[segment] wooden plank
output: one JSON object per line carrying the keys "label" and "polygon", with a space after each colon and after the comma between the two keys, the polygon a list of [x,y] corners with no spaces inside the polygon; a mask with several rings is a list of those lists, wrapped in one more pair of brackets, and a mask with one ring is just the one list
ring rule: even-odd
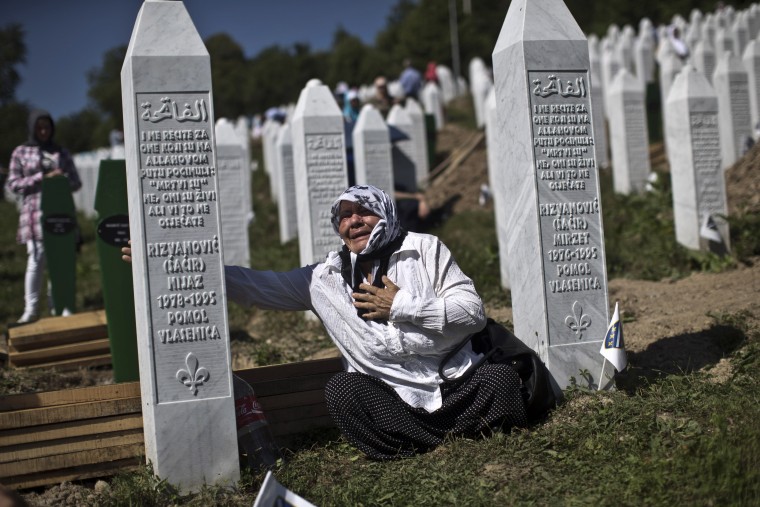
{"label": "wooden plank", "polygon": [[273,426],[277,424],[320,416],[329,415],[327,407],[325,403],[308,405],[297,407],[291,407],[265,412],[266,417],[269,423]]}
{"label": "wooden plank", "polygon": [[136,413],[124,414],[93,419],[85,419],[53,424],[31,427],[23,427],[0,431],[0,446],[7,446],[66,438],[77,437],[87,435],[89,436],[127,430],[136,429],[142,430],[143,426],[142,413]]}
{"label": "wooden plank", "polygon": [[272,426],[272,433],[275,438],[281,438],[301,433],[319,428],[327,428],[336,426],[330,415],[321,416],[285,422],[281,422]]}
{"label": "wooden plank", "polygon": [[251,383],[306,376],[315,374],[334,373],[344,370],[341,358],[335,357],[329,358],[259,367],[243,370],[234,371],[238,376]]}
{"label": "wooden plank", "polygon": [[9,328],[8,333],[8,341],[16,350],[23,351],[36,348],[46,347],[96,339],[101,339],[107,337],[107,330],[106,319],[104,309],[99,311],[74,314],[67,317],[58,317],[44,318],[30,324]]}
{"label": "wooden plank", "polygon": [[62,390],[8,395],[0,397],[0,412],[14,410],[36,408],[95,401],[139,397],[140,393],[140,382],[130,382],[117,384],[94,386]]}
{"label": "wooden plank", "polygon": [[325,402],[324,393],[324,389],[316,389],[292,393],[262,397],[256,395],[265,411],[297,406],[316,404]]}
{"label": "wooden plank", "polygon": [[311,390],[324,389],[327,382],[334,374],[334,372],[301,377],[294,377],[289,379],[258,382],[252,382],[251,384],[257,397],[264,397]]}
{"label": "wooden plank", "polygon": [[82,367],[91,367],[111,364],[112,359],[110,353],[101,355],[57,361],[52,362],[35,364],[24,367],[24,368],[32,370],[45,369],[52,369],[60,371],[66,371],[75,370]]}
{"label": "wooden plank", "polygon": [[137,457],[145,454],[144,443],[102,448],[26,460],[18,461],[11,464],[0,464],[0,477],[9,477],[69,468],[84,465],[105,463],[121,459]]}
{"label": "wooden plank", "polygon": [[141,411],[141,399],[137,397],[112,400],[108,400],[51,407],[46,407],[0,413],[0,430],[79,420],[100,417],[139,412]]}
{"label": "wooden plank", "polygon": [[26,366],[37,363],[49,363],[74,358],[88,357],[98,355],[110,354],[110,346],[109,339],[104,339],[94,340],[31,350],[24,352],[16,352],[10,354],[10,362],[11,366]]}
{"label": "wooden plank", "polygon": [[101,448],[127,445],[139,443],[144,443],[144,438],[142,428],[138,428],[101,435],[93,434],[70,438],[65,438],[43,442],[21,444],[13,446],[0,447],[0,464],[24,460]]}
{"label": "wooden plank", "polygon": [[109,462],[70,468],[62,470],[18,476],[3,479],[3,484],[8,487],[19,490],[57,484],[67,481],[73,481],[96,478],[102,478],[118,474],[118,473],[136,470],[145,462],[142,456],[138,456]]}

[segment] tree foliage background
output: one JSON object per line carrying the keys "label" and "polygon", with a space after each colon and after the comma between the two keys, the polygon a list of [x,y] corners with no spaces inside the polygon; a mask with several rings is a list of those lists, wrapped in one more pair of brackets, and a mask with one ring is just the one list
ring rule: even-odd
{"label": "tree foliage background", "polygon": [[[235,118],[263,112],[270,107],[294,103],[307,81],[316,77],[333,89],[341,80],[353,86],[370,83],[380,74],[394,79],[401,71],[403,58],[409,58],[422,71],[430,60],[452,67],[449,0],[399,0],[387,17],[385,28],[376,37],[374,44],[368,45],[348,28],[338,26],[328,51],[313,51],[307,43],[297,43],[290,46],[272,45],[247,59],[241,45],[226,33],[213,34],[205,40],[210,56],[213,80],[214,108],[217,117]],[[127,48],[123,46],[104,50],[102,64],[88,73],[88,105],[81,111],[57,120],[57,140],[74,152],[85,151],[108,145],[108,132],[122,125],[120,71]],[[647,17],[656,25],[670,23],[676,13],[687,19],[695,7],[705,13],[715,11],[715,0],[639,0],[632,2],[625,0],[564,0],[586,34],[605,35],[611,23],[621,27],[629,23],[637,31],[641,19]],[[20,79],[17,67],[26,61],[23,27],[15,24],[0,28],[0,128],[4,135],[0,137],[0,166],[6,166],[12,149],[27,137],[26,116],[33,105],[16,102],[15,91]],[[510,4],[510,0],[469,0],[470,12],[464,12],[464,1],[456,0],[461,75],[467,76],[467,65],[476,55],[490,65],[490,57]],[[750,0],[725,2],[738,10],[748,7]]]}

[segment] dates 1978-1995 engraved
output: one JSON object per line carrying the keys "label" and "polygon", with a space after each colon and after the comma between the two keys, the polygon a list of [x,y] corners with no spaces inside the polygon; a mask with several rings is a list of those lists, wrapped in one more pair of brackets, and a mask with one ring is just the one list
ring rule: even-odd
{"label": "dates 1978-1995 engraved", "polygon": [[176,374],[176,378],[193,392],[193,395],[196,395],[198,390],[198,386],[201,386],[210,379],[210,374],[205,367],[199,367],[199,362],[196,356],[191,351],[186,357],[185,361],[187,369],[180,369]]}
{"label": "dates 1978-1995 engraved", "polygon": [[589,328],[591,324],[591,319],[587,314],[583,314],[583,310],[579,301],[574,301],[572,309],[573,314],[566,317],[565,322],[568,327],[577,335],[579,340],[582,339],[583,333],[584,330]]}

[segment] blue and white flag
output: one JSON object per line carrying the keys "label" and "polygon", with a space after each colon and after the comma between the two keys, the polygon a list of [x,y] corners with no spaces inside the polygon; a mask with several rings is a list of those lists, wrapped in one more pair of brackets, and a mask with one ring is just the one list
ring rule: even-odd
{"label": "blue and white flag", "polygon": [[603,356],[613,364],[617,371],[623,371],[627,365],[627,358],[624,344],[622,324],[620,320],[618,308],[618,303],[616,302],[614,313],[606,332],[600,351]]}
{"label": "blue and white flag", "polygon": [[699,235],[706,240],[711,241],[717,243],[723,243],[723,239],[712,215],[710,214],[705,214],[699,231]]}
{"label": "blue and white flag", "polygon": [[255,501],[252,507],[317,507],[288,489],[277,481],[270,470],[266,476]]}

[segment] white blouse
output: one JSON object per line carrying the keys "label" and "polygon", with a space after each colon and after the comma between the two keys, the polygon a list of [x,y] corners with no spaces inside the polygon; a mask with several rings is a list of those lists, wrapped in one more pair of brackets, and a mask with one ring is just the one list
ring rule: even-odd
{"label": "white blouse", "polygon": [[[391,256],[387,275],[400,289],[393,302],[388,323],[380,323],[359,317],[353,304],[352,289],[342,278],[338,253],[330,252],[324,262],[284,272],[261,271],[235,266],[225,266],[227,294],[229,299],[241,305],[280,310],[311,310],[319,317],[347,363],[347,371],[356,371],[378,377],[393,387],[402,399],[414,407],[424,407],[429,413],[442,406],[438,365],[448,351],[467,337],[484,328],[486,321],[484,308],[471,280],[459,268],[447,247],[437,237],[425,234],[408,233],[400,249]],[[449,362],[444,372],[448,378],[460,376],[479,357],[467,343]]]}

